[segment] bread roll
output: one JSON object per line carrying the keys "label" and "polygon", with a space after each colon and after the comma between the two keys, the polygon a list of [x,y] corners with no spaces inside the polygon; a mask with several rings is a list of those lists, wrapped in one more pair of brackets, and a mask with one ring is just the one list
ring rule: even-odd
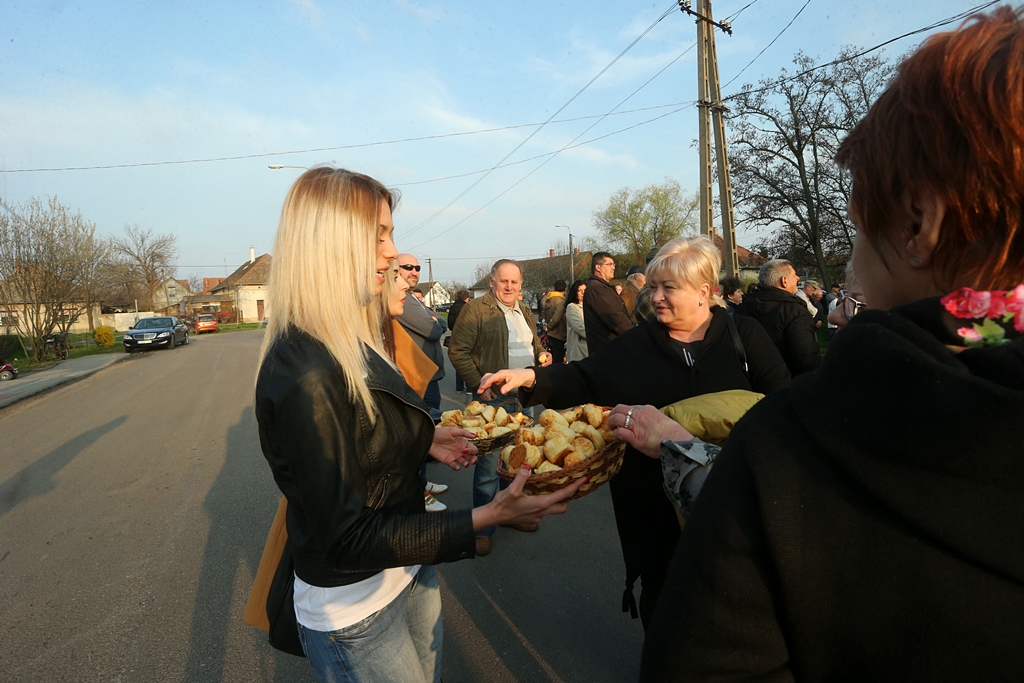
{"label": "bread roll", "polygon": [[595,448],[595,444],[588,438],[581,436],[573,440],[572,445],[574,452],[582,454],[584,458],[588,458],[594,454],[596,450]]}
{"label": "bread roll", "polygon": [[496,413],[496,409],[494,406],[486,405],[480,410],[480,415],[484,417],[487,422],[495,422],[494,418]]}
{"label": "bread roll", "polygon": [[507,412],[505,411],[504,407],[498,407],[493,418],[493,420],[497,426],[506,426],[511,419]]}
{"label": "bread roll", "polygon": [[545,440],[550,440],[559,436],[563,438],[567,441],[570,441],[578,435],[566,426],[555,423],[544,429],[544,434]]}
{"label": "bread roll", "polygon": [[525,461],[527,445],[521,444],[516,446],[510,447],[511,449],[509,457],[506,463],[506,469],[510,472],[514,472],[520,469]]}
{"label": "bread roll", "polygon": [[524,444],[526,451],[525,458],[525,462],[535,469],[545,461],[543,453],[540,447],[530,444]]}
{"label": "bread roll", "polygon": [[546,409],[541,414],[539,419],[540,425],[546,428],[556,423],[568,427],[569,422],[559,413],[551,409]]}
{"label": "bread roll", "polygon": [[612,430],[608,429],[606,425],[605,427],[599,430],[599,432],[606,444],[615,441],[616,439]]}
{"label": "bread roll", "polygon": [[572,447],[566,439],[560,436],[548,440],[544,443],[543,450],[544,456],[548,461],[557,465],[561,465],[567,455],[573,451]]}
{"label": "bread roll", "polygon": [[602,448],[606,445],[607,441],[601,432],[593,427],[588,425],[582,434],[586,438],[591,441],[596,449]]}
{"label": "bread roll", "polygon": [[459,425],[463,428],[470,429],[483,426],[485,422],[482,417],[476,416],[471,417],[465,417],[459,421]]}
{"label": "bread roll", "polygon": [[509,445],[502,449],[500,458],[502,462],[505,466],[506,470],[510,470],[510,456],[512,452],[515,447],[514,445]]}
{"label": "bread roll", "polygon": [[543,428],[538,426],[530,428],[520,428],[516,436],[516,443],[525,443],[539,446],[543,444],[545,439],[544,436]]}
{"label": "bread roll", "polygon": [[547,472],[558,471],[563,468],[550,462],[545,461],[538,466],[534,471],[538,474],[542,474]]}
{"label": "bread roll", "polygon": [[577,434],[582,434],[585,428],[589,426],[589,423],[581,421],[575,421],[570,424],[570,429]]}
{"label": "bread roll", "polygon": [[592,426],[596,428],[600,427],[603,421],[603,410],[598,406],[591,404],[586,404],[584,407],[584,414],[588,423]]}
{"label": "bread roll", "polygon": [[586,460],[586,456],[576,451],[574,451],[566,456],[563,462],[563,468],[570,468],[583,462]]}
{"label": "bread roll", "polygon": [[481,402],[477,401],[472,401],[466,408],[464,412],[467,415],[471,416],[480,414],[485,406]]}
{"label": "bread roll", "polygon": [[512,419],[510,415],[508,420],[504,426],[513,431],[518,431],[521,427],[520,423],[513,419]]}
{"label": "bread roll", "polygon": [[487,432],[483,428],[478,426],[464,428],[468,431],[473,433],[475,438],[487,438],[488,436]]}
{"label": "bread roll", "polygon": [[458,426],[463,416],[462,410],[455,409],[457,410],[446,411],[441,414],[441,426]]}
{"label": "bread roll", "polygon": [[488,432],[492,438],[501,436],[512,432],[512,430],[506,427],[502,426],[495,426]]}
{"label": "bread roll", "polygon": [[561,412],[561,414],[566,420],[570,424],[575,421],[579,420],[582,414],[582,406],[577,406],[577,407],[568,409]]}

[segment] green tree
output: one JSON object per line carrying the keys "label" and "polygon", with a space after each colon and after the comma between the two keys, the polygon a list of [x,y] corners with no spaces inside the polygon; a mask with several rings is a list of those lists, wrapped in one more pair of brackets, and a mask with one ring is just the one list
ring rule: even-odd
{"label": "green tree", "polygon": [[769,236],[754,247],[768,256],[789,258],[799,269],[814,268],[828,289],[835,271],[840,271],[852,250],[854,229],[846,214],[850,190],[849,176],[832,161],[839,144],[852,127],[861,119],[892,77],[893,66],[878,55],[858,56],[855,48],[845,48],[836,63],[820,68],[811,57],[799,52],[793,60],[797,73],[791,76],[785,69],[778,77],[762,80],[756,88],[748,83],[730,103],[730,164],[738,224],[771,231]]}
{"label": "green tree", "polygon": [[613,193],[605,207],[593,213],[593,224],[599,231],[609,251],[615,250],[625,254],[632,260],[632,264],[643,264],[645,256],[652,248],[662,246],[667,242],[682,235],[696,234],[699,228],[698,196],[684,192],[677,180],[666,178],[664,183],[650,185],[635,191],[627,187],[622,188]]}

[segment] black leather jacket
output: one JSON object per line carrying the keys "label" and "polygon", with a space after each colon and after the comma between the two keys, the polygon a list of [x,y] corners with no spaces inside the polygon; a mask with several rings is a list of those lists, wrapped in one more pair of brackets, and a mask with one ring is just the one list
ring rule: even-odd
{"label": "black leather jacket", "polygon": [[347,585],[366,579],[385,568],[452,561],[475,555],[471,510],[425,513],[419,471],[432,442],[434,428],[424,403],[389,364],[367,348],[368,381],[378,412],[374,425],[362,405],[351,400],[342,370],[321,342],[292,329],[272,346],[259,371],[256,389],[256,412],[262,449],[277,484],[288,500],[287,528],[293,551],[296,575],[308,584],[325,587]]}

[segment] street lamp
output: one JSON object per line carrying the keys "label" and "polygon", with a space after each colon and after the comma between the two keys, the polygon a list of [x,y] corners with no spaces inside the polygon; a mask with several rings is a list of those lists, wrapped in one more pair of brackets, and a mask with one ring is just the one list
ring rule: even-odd
{"label": "street lamp", "polygon": [[569,258],[570,270],[568,283],[569,287],[574,280],[573,250],[571,229],[567,225],[555,224],[556,228],[564,227],[568,230],[569,248]]}

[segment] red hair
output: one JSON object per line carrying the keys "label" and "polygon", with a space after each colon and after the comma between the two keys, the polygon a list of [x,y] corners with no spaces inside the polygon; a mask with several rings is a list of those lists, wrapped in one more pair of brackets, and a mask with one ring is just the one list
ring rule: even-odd
{"label": "red hair", "polygon": [[860,219],[860,228],[877,250],[882,237],[895,246],[908,234],[908,218],[902,201],[907,193],[934,191],[946,201],[947,211],[933,255],[933,269],[936,285],[945,292],[964,286],[985,290],[1010,289],[1024,281],[1024,236],[1021,223],[1024,210],[1024,30],[1020,10],[1003,6],[988,15],[973,15],[958,30],[934,35],[900,65],[897,76],[839,147],[835,161],[850,170],[854,181],[850,204]]}

